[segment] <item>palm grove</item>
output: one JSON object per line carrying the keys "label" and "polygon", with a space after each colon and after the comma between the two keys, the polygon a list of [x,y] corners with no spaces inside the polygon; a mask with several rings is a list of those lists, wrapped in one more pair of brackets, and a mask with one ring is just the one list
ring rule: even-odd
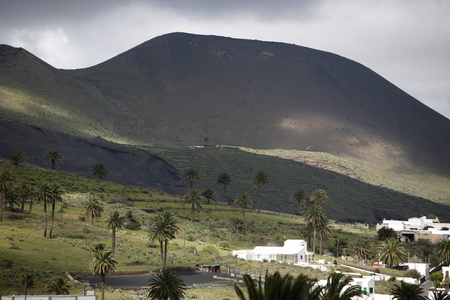
{"label": "palm grove", "polygon": [[[300,187],[291,197],[298,205],[298,213],[303,216],[305,222],[298,231],[299,235],[307,240],[314,253],[321,254],[325,252],[324,241],[328,240],[327,251],[331,251],[336,256],[353,254],[358,261],[368,261],[377,257],[390,268],[394,268],[407,260],[405,247],[392,232],[381,230],[378,234],[379,241],[366,236],[358,237],[350,242],[334,237],[331,224],[322,206],[330,199],[324,189],[315,190],[308,197]],[[59,204],[63,210],[65,190],[56,182],[27,182],[16,180],[14,170],[19,168],[26,160],[26,155],[20,151],[14,151],[9,158],[12,168],[5,167],[0,170],[0,222],[2,222],[5,210],[32,213],[33,203],[43,206],[43,237],[52,239],[54,235],[55,208]],[[153,299],[178,299],[183,296],[185,287],[180,277],[166,266],[170,242],[180,234],[179,220],[173,212],[162,210],[154,215],[148,226],[148,240],[159,243],[160,263],[159,273],[152,277],[150,282],[151,290],[148,296]],[[131,214],[123,215],[117,210],[109,209],[105,219],[106,225],[111,231],[111,250],[106,249],[105,245],[101,244],[92,245],[92,257],[91,272],[101,277],[103,299],[106,282],[106,275],[115,272],[117,262],[114,257],[116,249],[116,232],[124,228],[126,222],[134,220]],[[201,209],[203,204],[209,204],[218,200],[217,190],[210,188],[206,188],[200,192],[193,187],[202,180],[199,173],[195,168],[187,168],[183,174],[183,179],[189,186],[189,190],[181,199],[188,207],[190,223],[196,222],[195,213]],[[245,235],[248,229],[246,214],[254,207],[253,200],[247,191],[235,196],[233,203],[237,213],[228,220],[229,230],[234,234]],[[82,216],[92,225],[105,214],[105,203],[96,197],[88,195],[82,204]],[[258,196],[256,210],[261,213],[261,200],[264,188],[269,182],[269,176],[262,170],[257,170],[249,180],[249,185],[256,187]],[[428,253],[426,258],[448,262],[450,257],[450,243],[442,242],[435,253]],[[225,201],[229,199],[229,186],[233,183],[231,174],[222,171],[217,177],[217,185],[222,187]],[[63,162],[63,157],[57,150],[51,149],[44,156],[45,163],[53,170]],[[68,293],[68,282],[62,278],[58,277],[52,279],[48,284],[48,292],[55,291],[62,294]],[[103,181],[111,172],[106,164],[100,162],[92,167],[92,175]],[[25,273],[22,278],[26,291],[34,285],[33,275]],[[438,277],[435,284],[443,286]],[[170,284],[171,289],[161,288]],[[29,203],[28,210],[25,209],[25,203]],[[265,274],[276,278],[276,274]],[[239,297],[243,294],[237,289]],[[248,282],[247,288],[252,288]],[[283,279],[290,281],[290,277]],[[242,218],[236,217],[242,214]]]}

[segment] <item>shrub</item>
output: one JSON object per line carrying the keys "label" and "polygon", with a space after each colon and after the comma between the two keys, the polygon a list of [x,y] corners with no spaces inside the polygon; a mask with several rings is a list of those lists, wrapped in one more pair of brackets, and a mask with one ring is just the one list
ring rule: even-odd
{"label": "shrub", "polygon": [[208,245],[203,248],[202,252],[206,254],[218,255],[218,251],[215,247],[211,245]]}
{"label": "shrub", "polygon": [[396,281],[396,277],[392,276],[387,280],[390,282],[395,282]]}
{"label": "shrub", "polygon": [[412,278],[417,279],[421,278],[422,276],[419,271],[418,271],[414,269],[411,269],[407,271],[406,270],[405,275]]}

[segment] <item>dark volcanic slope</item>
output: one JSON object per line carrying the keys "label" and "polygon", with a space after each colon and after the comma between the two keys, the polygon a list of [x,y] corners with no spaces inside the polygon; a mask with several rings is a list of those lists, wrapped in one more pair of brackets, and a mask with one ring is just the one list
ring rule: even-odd
{"label": "dark volcanic slope", "polygon": [[351,60],[332,54],[294,45],[177,33],[154,38],[106,62],[91,68],[70,72],[74,77],[94,85],[106,96],[117,101],[117,105],[133,112],[142,125],[137,126],[132,134],[142,141],[165,145],[224,144],[246,146],[256,148],[277,148],[324,151],[379,167],[404,168],[427,167],[445,172],[450,169],[450,121],[422,104],[367,68]]}
{"label": "dark volcanic slope", "polygon": [[139,184],[144,187],[148,187],[174,194],[183,194],[188,190],[177,173],[178,171],[161,158],[140,150],[129,148],[98,139],[91,141],[34,126],[25,125],[14,122],[0,122],[0,157],[8,157],[14,150],[20,150],[26,153],[28,162],[38,165],[44,166],[43,157],[49,149],[56,149],[65,157],[60,169],[82,176],[91,177],[92,166],[100,161],[106,163],[110,168],[109,180],[123,184],[135,185]]}

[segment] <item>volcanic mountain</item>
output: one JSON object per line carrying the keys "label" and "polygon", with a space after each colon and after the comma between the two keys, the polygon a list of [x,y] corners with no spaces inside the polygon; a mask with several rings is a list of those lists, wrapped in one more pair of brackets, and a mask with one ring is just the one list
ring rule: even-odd
{"label": "volcanic mountain", "polygon": [[263,149],[291,149],[324,152],[379,169],[414,174],[424,172],[450,176],[450,121],[401,90],[371,70],[352,60],[330,53],[290,44],[178,33],[172,33],[154,38],[109,60],[90,68],[74,70],[58,70],[23,49],[0,44],[0,116],[2,131],[10,134],[8,140],[2,139],[3,150],[0,155],[6,157],[14,147],[11,135],[15,124],[26,124],[84,139],[132,145],[165,147],[203,145],[224,145]]}

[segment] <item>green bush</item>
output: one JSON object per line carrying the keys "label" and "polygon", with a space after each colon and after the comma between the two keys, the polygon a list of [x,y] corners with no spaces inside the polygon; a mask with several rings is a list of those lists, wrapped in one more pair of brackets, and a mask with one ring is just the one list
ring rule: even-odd
{"label": "green bush", "polygon": [[407,271],[406,270],[405,275],[408,277],[415,278],[413,279],[418,279],[422,277],[422,276],[419,271],[418,271],[414,269],[411,269]]}

